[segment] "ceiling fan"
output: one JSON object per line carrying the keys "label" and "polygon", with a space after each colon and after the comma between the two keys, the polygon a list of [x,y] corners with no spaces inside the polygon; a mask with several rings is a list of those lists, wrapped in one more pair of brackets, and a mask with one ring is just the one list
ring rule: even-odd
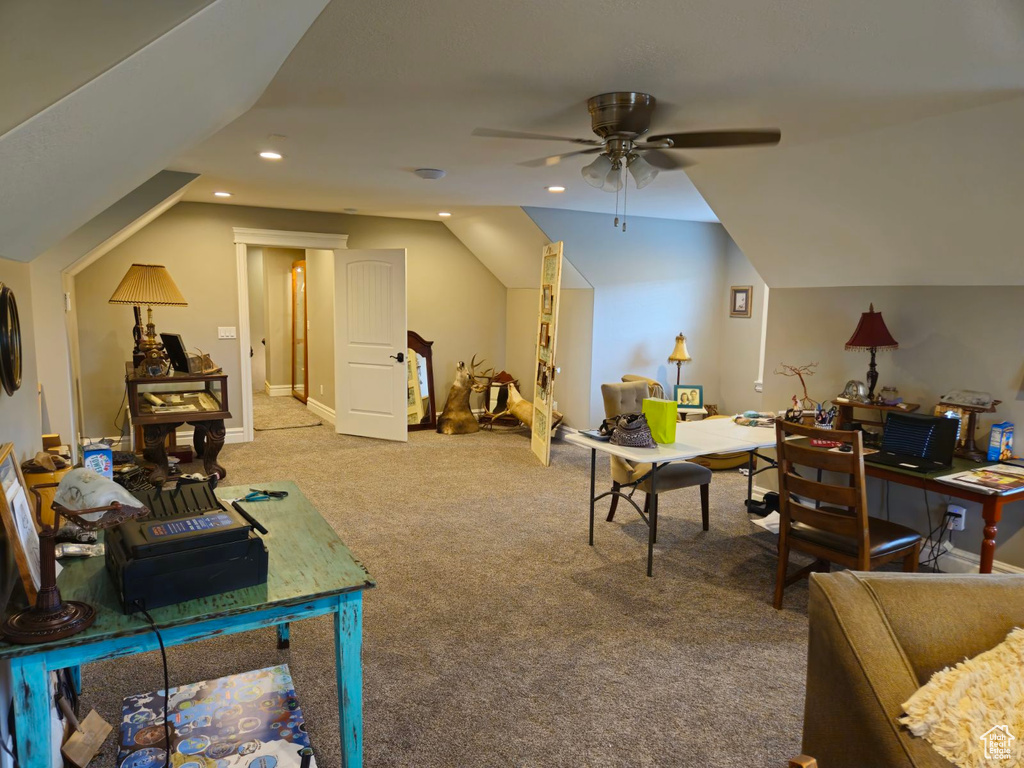
{"label": "ceiling fan", "polygon": [[592,97],[587,102],[593,130],[599,139],[586,139],[486,128],[475,128],[473,136],[572,142],[589,148],[519,163],[529,167],[553,166],[572,156],[598,154],[597,158],[582,169],[583,178],[592,186],[611,192],[618,192],[623,186],[624,179],[623,168],[627,168],[638,189],[645,187],[655,178],[660,170],[678,170],[693,164],[690,160],[676,154],[674,150],[749,146],[778,144],[782,133],[777,129],[695,131],[649,136],[640,141],[648,132],[656,104],[655,98],[648,94],[636,92],[611,92]]}

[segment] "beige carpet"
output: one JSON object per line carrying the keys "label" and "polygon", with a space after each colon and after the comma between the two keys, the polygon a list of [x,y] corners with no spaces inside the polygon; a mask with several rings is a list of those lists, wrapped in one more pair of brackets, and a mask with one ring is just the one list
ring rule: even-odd
{"label": "beige carpet", "polygon": [[[697,490],[663,495],[654,579],[644,576],[646,527],[622,506],[614,524],[598,521],[594,548],[586,542],[589,453],[556,443],[552,468],[539,467],[522,433],[488,433],[460,437],[414,432],[406,445],[335,436],[330,426],[259,433],[252,445],[227,445],[221,455],[231,484],[256,484],[267,479],[295,479],[380,584],[364,596],[365,765],[374,767],[527,766],[780,766],[800,749],[807,629],[805,583],[787,589],[785,611],[777,612],[769,606],[775,565],[774,537],[750,524],[742,507],[745,480],[736,472],[716,473],[711,492],[711,531],[701,532]],[[276,652],[272,630],[225,637],[169,651],[172,685],[288,662],[321,768],[340,766],[331,620],[325,617],[294,625],[291,651]],[[158,654],[86,666],[84,703],[116,723],[122,696],[163,685]],[[113,766],[114,747],[109,741],[96,765]]]}
{"label": "beige carpet", "polygon": [[253,397],[254,423],[254,431],[266,431],[317,426],[322,425],[323,421],[305,406],[302,402],[291,396],[283,396],[271,397],[264,392],[256,392]]}

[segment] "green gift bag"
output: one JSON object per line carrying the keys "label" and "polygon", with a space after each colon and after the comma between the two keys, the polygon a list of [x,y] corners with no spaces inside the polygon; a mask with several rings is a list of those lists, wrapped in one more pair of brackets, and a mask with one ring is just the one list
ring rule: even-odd
{"label": "green gift bag", "polygon": [[676,442],[677,403],[671,400],[656,398],[644,398],[642,406],[642,411],[646,418],[654,440],[659,444],[670,444]]}

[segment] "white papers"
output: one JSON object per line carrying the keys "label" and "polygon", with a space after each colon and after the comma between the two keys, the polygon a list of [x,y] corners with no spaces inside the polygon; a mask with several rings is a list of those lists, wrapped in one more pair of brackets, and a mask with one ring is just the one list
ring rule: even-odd
{"label": "white papers", "polygon": [[757,519],[751,519],[752,523],[776,535],[779,535],[780,525],[780,515],[776,510],[764,517]]}

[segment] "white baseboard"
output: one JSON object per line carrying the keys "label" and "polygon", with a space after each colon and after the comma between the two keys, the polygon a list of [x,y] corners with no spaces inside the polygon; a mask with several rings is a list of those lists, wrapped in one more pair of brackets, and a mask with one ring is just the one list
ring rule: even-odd
{"label": "white baseboard", "polygon": [[291,385],[272,385],[265,381],[265,391],[270,397],[290,396],[292,392],[292,388]]}
{"label": "white baseboard", "polygon": [[335,424],[336,414],[335,410],[319,402],[312,398],[307,398],[307,408],[316,415],[333,426]]}

